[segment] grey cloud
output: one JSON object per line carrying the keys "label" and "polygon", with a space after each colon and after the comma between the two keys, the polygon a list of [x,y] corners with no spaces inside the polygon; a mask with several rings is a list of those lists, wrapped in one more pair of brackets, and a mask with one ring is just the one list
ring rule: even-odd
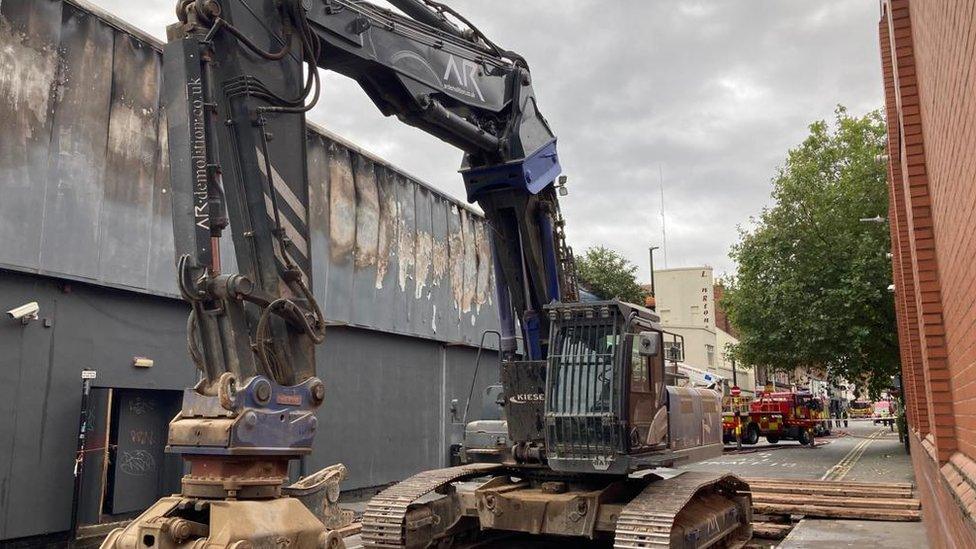
{"label": "grey cloud", "polygon": [[[559,136],[563,166],[570,177],[571,195],[563,201],[570,241],[578,249],[601,244],[621,250],[647,274],[646,247],[661,240],[659,169],[663,169],[666,198],[669,266],[708,264],[722,272],[734,269],[726,253],[737,237],[736,228],[769,202],[769,182],[790,148],[802,140],[811,121],[831,117],[836,103],[846,104],[855,114],[880,107],[883,100],[877,40],[878,7],[875,0],[739,0],[735,1],[555,0],[516,1],[448,0],[499,44],[523,54],[530,62],[541,107]],[[457,170],[461,155],[450,147],[395,120],[384,119],[353,83],[333,74],[325,79],[324,101],[309,117],[371,150],[456,197],[464,196]],[[93,0],[98,4],[161,38],[172,15],[173,0]]]}

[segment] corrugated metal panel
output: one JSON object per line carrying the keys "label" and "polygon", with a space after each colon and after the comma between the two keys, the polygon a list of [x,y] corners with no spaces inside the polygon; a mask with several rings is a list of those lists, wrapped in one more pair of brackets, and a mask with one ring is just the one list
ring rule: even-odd
{"label": "corrugated metal panel", "polygon": [[[111,210],[114,205],[106,200],[107,182],[108,133],[113,124],[110,116],[113,93],[113,55],[115,31],[88,14],[66,5],[63,11],[63,25],[59,50],[57,88],[52,107],[53,120],[47,181],[43,191],[45,198],[39,222],[41,231],[40,268],[49,272],[68,273],[90,280],[99,280],[100,223],[103,218],[103,208]],[[113,272],[113,282],[123,284],[124,278]],[[116,140],[129,137],[116,133]],[[110,217],[114,212],[104,212]]]}
{"label": "corrugated metal panel", "polygon": [[[159,97],[160,43],[74,0],[3,0],[0,9],[0,147],[0,266],[170,297],[177,297],[171,228],[165,112]],[[491,298],[491,263],[485,223],[480,216],[378,158],[319,128],[310,128],[309,161],[314,286],[330,321],[447,341],[477,342],[483,329],[497,324]],[[234,265],[231,240],[227,234],[220,250],[226,271]]]}

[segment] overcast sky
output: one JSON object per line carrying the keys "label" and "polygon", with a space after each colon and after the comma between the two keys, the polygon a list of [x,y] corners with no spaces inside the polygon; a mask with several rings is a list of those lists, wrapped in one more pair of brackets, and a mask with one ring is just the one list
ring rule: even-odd
{"label": "overcast sky", "polygon": [[[558,137],[563,168],[570,179],[570,195],[562,200],[570,242],[579,253],[596,244],[618,249],[639,266],[642,280],[647,278],[647,246],[662,245],[660,177],[663,173],[668,267],[712,265],[718,275],[734,269],[727,250],[737,238],[737,228],[769,202],[770,179],[790,148],[802,140],[811,121],[831,117],[836,104],[845,104],[854,115],[880,107],[883,100],[877,37],[878,0],[446,0],[501,46],[521,53],[530,63],[539,104]],[[333,74],[325,79],[324,99],[309,118],[363,146],[453,196],[463,197],[458,151],[420,131],[381,116],[355,84]],[[162,39],[176,0],[90,0]],[[659,267],[664,265],[664,254],[656,256]]]}

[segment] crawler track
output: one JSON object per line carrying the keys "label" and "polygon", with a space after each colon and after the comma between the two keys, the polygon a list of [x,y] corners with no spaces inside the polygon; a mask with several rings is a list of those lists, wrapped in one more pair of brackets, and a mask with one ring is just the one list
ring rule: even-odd
{"label": "crawler track", "polygon": [[477,463],[455,467],[428,471],[417,474],[385,490],[370,500],[363,517],[362,541],[366,549],[397,549],[406,547],[406,529],[405,521],[407,512],[411,503],[443,485],[492,472],[501,469],[502,465],[487,463]]}
{"label": "crawler track", "polygon": [[[687,472],[676,477],[651,483],[639,495],[626,505],[617,521],[613,549],[671,548],[672,531],[677,517],[696,496],[719,490],[726,496],[733,496],[737,490],[748,489],[745,483],[731,475],[700,472]],[[723,536],[749,539],[749,516],[730,518],[744,527],[745,532],[731,531]],[[727,543],[726,546],[736,547],[736,543]],[[746,514],[750,513],[747,507]]]}

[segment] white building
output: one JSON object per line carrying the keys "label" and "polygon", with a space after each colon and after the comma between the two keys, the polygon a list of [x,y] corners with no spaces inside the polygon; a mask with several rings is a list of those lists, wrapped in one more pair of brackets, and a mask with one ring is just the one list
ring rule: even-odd
{"label": "white building", "polygon": [[[744,394],[752,394],[756,388],[753,370],[736,366],[734,377],[732,361],[726,351],[729,346],[738,342],[736,338],[715,325],[716,308],[713,269],[707,266],[700,267],[654,270],[654,280],[657,311],[666,330],[683,338],[684,363],[695,368],[713,373],[730,381],[735,377]],[[669,337],[665,337],[665,347],[670,346]]]}

